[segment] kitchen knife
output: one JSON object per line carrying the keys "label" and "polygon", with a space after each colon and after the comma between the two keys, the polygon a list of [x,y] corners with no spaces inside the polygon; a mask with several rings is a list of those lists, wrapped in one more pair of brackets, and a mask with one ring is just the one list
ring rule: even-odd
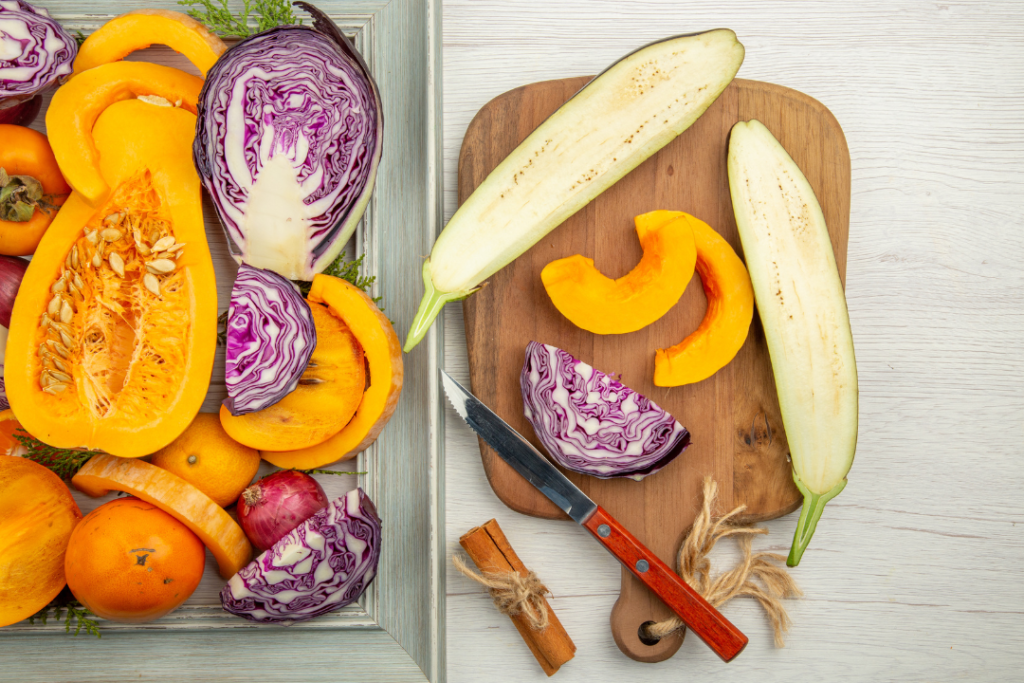
{"label": "kitchen knife", "polygon": [[497,452],[501,458],[573,519],[593,534],[617,559],[671,608],[687,626],[727,663],[743,650],[748,641],[747,637],[605,511],[588,497],[547,460],[537,449],[442,369],[442,380],[446,393],[454,408],[472,429]]}

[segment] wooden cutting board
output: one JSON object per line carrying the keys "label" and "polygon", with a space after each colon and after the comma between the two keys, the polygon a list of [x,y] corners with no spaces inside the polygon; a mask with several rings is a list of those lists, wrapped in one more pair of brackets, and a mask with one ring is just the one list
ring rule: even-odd
{"label": "wooden cutting board", "polygon": [[[742,255],[731,206],[726,167],[728,133],[735,122],[757,118],[771,130],[804,172],[822,205],[840,273],[844,280],[850,203],[850,161],[844,135],[834,116],[819,101],[778,85],[736,79],[693,126],[489,280],[482,289],[463,303],[473,393],[544,452],[524,414],[519,381],[526,344],[532,340],[554,345],[601,370],[613,374],[673,414],[693,434],[690,448],[662,471],[639,482],[626,479],[603,480],[568,472],[567,476],[673,568],[676,552],[698,511],[703,477],[710,475],[719,483],[718,514],[746,504],[746,521],[769,520],[796,510],[802,500],[791,478],[788,451],[763,331],[756,314],[745,344],[731,364],[702,383],[663,389],[653,385],[654,351],[677,343],[700,326],[707,303],[697,274],[677,305],[655,324],[631,334],[598,336],[575,327],[553,307],[542,285],[539,273],[548,262],[578,253],[593,259],[600,271],[614,279],[632,270],[642,256],[632,217],[654,209],[683,210],[709,223]],[[531,84],[503,94],[484,106],[468,127],[459,159],[459,202],[463,202],[485,178],[535,127],[590,80],[582,77]],[[621,594],[610,616],[613,635],[622,652],[639,661],[656,662],[672,657],[683,638],[673,635],[652,646],[640,642],[637,629],[645,622],[671,616],[669,609],[623,567]],[[480,441],[483,464],[494,493],[513,510],[537,517],[567,520],[566,516]]]}

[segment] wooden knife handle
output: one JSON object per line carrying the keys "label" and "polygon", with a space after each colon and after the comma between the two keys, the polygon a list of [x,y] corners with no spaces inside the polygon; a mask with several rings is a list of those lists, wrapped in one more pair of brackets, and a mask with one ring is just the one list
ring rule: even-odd
{"label": "wooden knife handle", "polygon": [[735,626],[688,585],[663,562],[631,534],[605,510],[598,505],[596,512],[582,524],[589,531],[641,581],[672,609],[693,633],[699,637],[724,661],[729,662],[745,648],[748,638]]}

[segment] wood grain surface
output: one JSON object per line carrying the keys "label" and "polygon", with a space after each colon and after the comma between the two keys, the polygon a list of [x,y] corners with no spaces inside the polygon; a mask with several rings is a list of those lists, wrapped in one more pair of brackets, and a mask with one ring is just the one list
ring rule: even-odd
{"label": "wood grain surface", "polygon": [[[554,593],[551,602],[579,650],[557,675],[560,683],[711,681],[765,683],[805,681],[1018,681],[1024,666],[1024,586],[1019,579],[1024,560],[1024,307],[1024,42],[1024,5],[1017,0],[956,1],[866,0],[855,3],[826,0],[561,0],[444,0],[445,219],[456,211],[458,158],[463,137],[474,116],[490,99],[525,83],[595,73],[642,44],[674,34],[725,26],[735,30],[747,53],[739,77],[783,84],[825,103],[842,124],[851,152],[852,186],[847,293],[860,379],[860,436],[848,488],[828,505],[803,562],[791,571],[805,597],[785,602],[793,623],[782,649],[773,646],[769,622],[753,599],[735,598],[721,610],[751,638],[747,649],[727,666],[696,638],[687,637],[676,657],[656,665],[638,664],[618,651],[606,621],[621,589],[621,566],[578,527],[509,512],[488,485],[475,435],[452,410],[446,417],[447,530],[450,553],[458,536],[485,518],[496,517],[518,553]],[[448,675],[453,683],[547,680],[513,628],[475,583],[448,571]],[[447,307],[445,368],[459,382],[470,380],[461,306]],[[771,534],[754,540],[754,550],[787,553],[797,518],[796,513],[762,524]],[[729,569],[738,558],[733,543],[725,540],[710,556],[716,570]]]}
{"label": "wood grain surface", "polygon": [[[736,121],[758,119],[768,126],[805,172],[825,213],[841,275],[845,274],[850,194],[849,155],[840,125],[825,107],[806,95],[772,84],[737,79],[689,129],[490,279],[463,304],[473,393],[543,451],[524,414],[519,380],[526,345],[532,340],[552,344],[599,369],[614,375],[673,414],[692,433],[692,446],[664,469],[638,483],[629,479],[599,479],[567,471],[568,476],[671,566],[682,538],[693,521],[703,478],[709,474],[720,483],[719,513],[743,504],[748,522],[772,519],[795,510],[802,500],[792,480],[787,447],[764,334],[756,314],[746,342],[733,361],[709,379],[677,388],[654,386],[654,349],[670,347],[698,328],[707,303],[696,273],[678,304],[657,322],[635,333],[599,336],[578,328],[555,309],[541,284],[540,271],[550,261],[576,254],[592,258],[600,271],[613,278],[626,274],[642,257],[632,220],[635,215],[658,209],[683,210],[707,222],[741,254],[729,193],[725,159],[729,132]],[[466,132],[460,157],[459,192],[462,201],[521,140],[588,81],[587,77],[528,84],[495,98],[480,110]],[[672,612],[625,568],[622,594],[611,616],[615,642],[633,659],[650,662],[671,657],[682,641],[672,636],[653,646],[640,641],[637,628],[647,620],[663,620]],[[566,519],[563,513],[480,440],[484,469],[495,492],[512,509],[532,516]]]}

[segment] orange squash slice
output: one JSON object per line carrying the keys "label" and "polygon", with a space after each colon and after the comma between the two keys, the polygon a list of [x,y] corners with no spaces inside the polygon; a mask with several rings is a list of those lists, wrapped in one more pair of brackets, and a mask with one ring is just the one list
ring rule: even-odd
{"label": "orange squash slice", "polygon": [[391,324],[366,293],[342,279],[321,274],[314,277],[308,299],[313,302],[326,304],[330,313],[344,321],[363,348],[369,371],[369,384],[352,420],[336,435],[319,445],[299,450],[284,452],[261,451],[263,458],[274,465],[284,468],[313,469],[352,457],[364,450],[376,440],[397,406],[403,379],[403,366],[401,345]]}
{"label": "orange squash slice", "polygon": [[[194,114],[203,80],[174,68],[140,62],[113,62],[90,69],[75,77],[56,91],[47,110],[46,123],[49,138],[59,166],[68,184],[94,206],[104,203],[112,187],[101,171],[100,156],[94,136],[94,127],[101,114],[113,103],[141,96],[157,96]],[[135,129],[149,122],[144,119],[131,126]],[[188,138],[190,154],[192,139],[191,134]]]}
{"label": "orange squash slice", "polygon": [[119,61],[134,51],[147,48],[154,44],[163,44],[184,55],[204,76],[227,48],[225,43],[206,28],[202,23],[183,13],[160,9],[143,9],[130,12],[111,19],[95,32],[88,36],[79,49],[74,65],[74,72],[76,76],[84,71],[106,63]]}
{"label": "orange squash slice", "polygon": [[654,381],[657,386],[678,386],[698,382],[710,377],[733,359],[745,342],[753,316],[754,304],[752,285],[744,264],[729,243],[703,221],[681,212],[667,211],[656,211],[637,217],[637,225],[663,223],[684,217],[691,225],[696,251],[696,270],[700,276],[707,301],[705,317],[698,329],[676,345],[656,351]]}
{"label": "orange squash slice", "polygon": [[684,217],[658,223],[644,219],[636,217],[636,229],[644,254],[637,266],[625,276],[612,280],[597,270],[592,259],[577,255],[549,262],[541,272],[542,282],[553,304],[564,316],[578,327],[596,334],[623,334],[640,330],[662,317],[677,303],[693,275],[696,257],[693,234],[688,220]]}
{"label": "orange squash slice", "polygon": [[172,473],[144,461],[105,455],[97,455],[90,459],[71,480],[72,486],[90,496],[97,497],[105,495],[112,490],[124,491],[158,507],[184,524],[202,540],[218,563],[220,575],[229,579],[251,560],[252,547],[241,528],[224,509],[194,486]]}
{"label": "orange squash slice", "polygon": [[[31,435],[54,447],[96,449],[127,458],[151,454],[174,440],[197,415],[208,388],[216,346],[216,285],[203,222],[199,181],[192,164],[191,146],[196,118],[184,110],[134,100],[116,103],[102,114],[93,132],[102,152],[102,172],[117,189],[98,211],[74,192],[43,237],[25,275],[13,310],[5,364],[6,391],[14,413]],[[154,251],[158,243],[167,248]]]}
{"label": "orange squash slice", "polygon": [[361,402],[365,385],[365,367],[363,350],[356,338],[342,320],[334,316],[322,305],[313,302],[310,306],[317,337],[315,349],[297,387],[278,402],[262,410],[235,416],[222,404],[220,411],[220,421],[228,436],[241,444],[264,451],[289,451],[317,445],[337,434],[352,418]]}
{"label": "orange squash slice", "polygon": [[31,616],[47,605],[65,586],[64,561],[69,540],[82,515],[66,485],[49,469],[24,458],[0,455],[0,627],[15,623]]}

